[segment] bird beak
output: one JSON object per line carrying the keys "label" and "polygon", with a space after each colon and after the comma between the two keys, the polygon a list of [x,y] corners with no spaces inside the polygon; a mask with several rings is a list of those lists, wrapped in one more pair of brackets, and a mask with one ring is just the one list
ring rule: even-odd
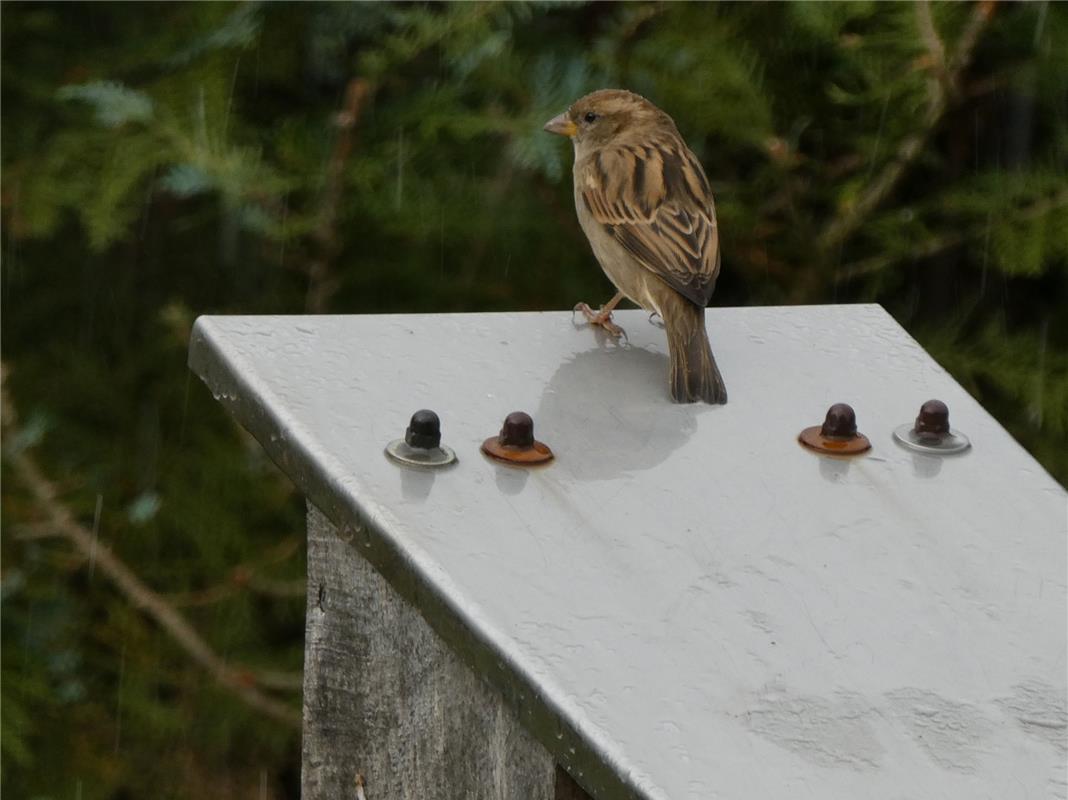
{"label": "bird beak", "polygon": [[568,117],[566,111],[550,120],[545,124],[543,129],[548,132],[569,137],[575,136],[578,131],[578,127]]}

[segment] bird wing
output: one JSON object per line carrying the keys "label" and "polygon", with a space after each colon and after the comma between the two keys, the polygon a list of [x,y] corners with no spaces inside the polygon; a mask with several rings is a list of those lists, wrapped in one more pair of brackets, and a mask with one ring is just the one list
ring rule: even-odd
{"label": "bird wing", "polygon": [[712,294],[719,269],[718,232],[711,189],[699,163],[681,141],[669,141],[652,145],[617,146],[602,149],[582,161],[579,174],[581,196],[587,209],[640,264],[699,306],[705,307]]}

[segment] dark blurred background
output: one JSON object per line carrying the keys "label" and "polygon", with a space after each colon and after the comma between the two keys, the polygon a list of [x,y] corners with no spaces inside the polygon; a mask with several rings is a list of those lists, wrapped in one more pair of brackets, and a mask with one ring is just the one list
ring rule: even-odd
{"label": "dark blurred background", "polygon": [[299,714],[304,609],[302,500],[184,366],[190,325],[197,314],[430,312],[562,308],[611,296],[574,218],[568,143],[541,132],[542,123],[589,89],[611,86],[635,89],[668,110],[705,166],[718,200],[724,267],[713,305],[880,302],[1063,484],[1068,475],[1068,6],[1057,4],[440,4],[4,4],[2,13],[3,513],[2,785],[10,798],[296,798],[299,784]]}

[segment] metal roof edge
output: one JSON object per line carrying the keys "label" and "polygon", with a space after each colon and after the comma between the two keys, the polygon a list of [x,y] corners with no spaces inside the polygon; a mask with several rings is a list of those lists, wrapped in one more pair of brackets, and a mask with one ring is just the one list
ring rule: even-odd
{"label": "metal roof edge", "polygon": [[252,371],[240,369],[239,360],[226,356],[215,340],[211,315],[198,316],[191,332],[188,365],[236,420],[259,442],[268,456],[318,509],[337,526],[342,538],[350,542],[406,601],[412,604],[460,659],[498,690],[524,726],[596,800],[667,800],[667,796],[623,763],[623,758],[607,743],[601,741],[554,690],[524,668],[502,643],[499,635],[455,601],[418,554],[404,550],[388,532],[388,524],[380,510],[364,506],[333,477],[299,438],[300,426],[277,407],[251,398],[270,396],[265,387],[256,387],[245,377]]}

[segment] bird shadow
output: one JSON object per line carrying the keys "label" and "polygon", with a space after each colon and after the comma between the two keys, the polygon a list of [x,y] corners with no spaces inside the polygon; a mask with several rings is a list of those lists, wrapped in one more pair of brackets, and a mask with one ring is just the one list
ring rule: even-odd
{"label": "bird shadow", "polygon": [[697,416],[712,411],[714,407],[704,404],[674,404],[668,393],[668,357],[662,353],[642,347],[606,345],[612,338],[605,335],[605,341],[598,337],[598,348],[581,352],[561,364],[545,386],[535,416],[538,428],[557,455],[559,466],[577,480],[605,480],[655,467],[690,439],[698,427]]}

